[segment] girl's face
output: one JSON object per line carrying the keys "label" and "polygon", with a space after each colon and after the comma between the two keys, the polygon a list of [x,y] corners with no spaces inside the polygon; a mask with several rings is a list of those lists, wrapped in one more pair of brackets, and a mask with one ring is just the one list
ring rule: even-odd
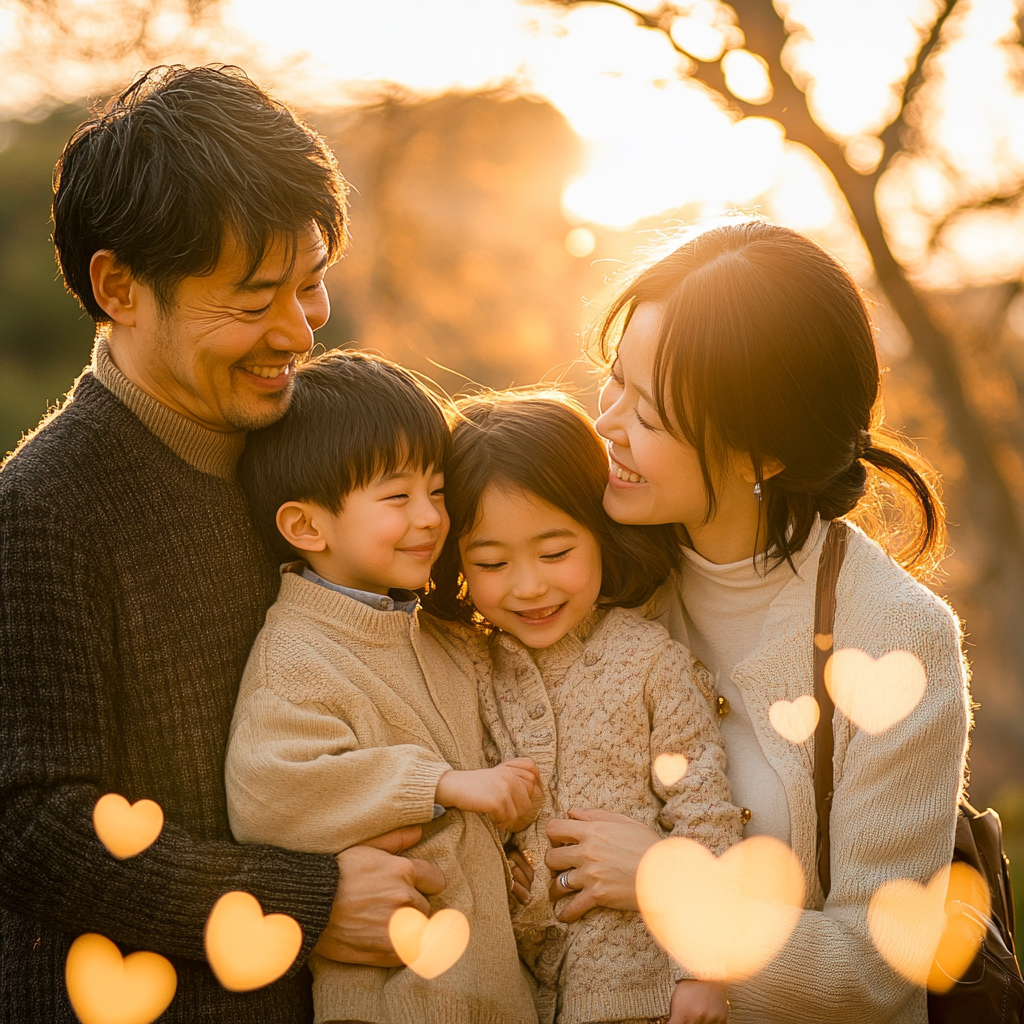
{"label": "girl's face", "polygon": [[495,626],[514,635],[530,648],[545,648],[557,642],[589,613],[599,597],[601,585],[601,552],[593,534],[565,513],[532,494],[519,489],[502,489],[491,483],[483,493],[476,524],[459,542],[463,571],[474,607]]}

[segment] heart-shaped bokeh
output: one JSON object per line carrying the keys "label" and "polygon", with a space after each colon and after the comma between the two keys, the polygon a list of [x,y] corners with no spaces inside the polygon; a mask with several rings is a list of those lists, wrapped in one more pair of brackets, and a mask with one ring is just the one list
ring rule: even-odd
{"label": "heart-shaped bokeh", "polygon": [[834,652],[826,665],[825,680],[828,691],[837,707],[861,730],[872,735],[878,735],[906,717],[915,709],[925,692],[928,679],[923,664],[913,653],[904,650],[892,651],[876,660],[864,651],[852,647]]}
{"label": "heart-shaped bokeh", "polygon": [[803,907],[804,875],[799,860],[784,842],[760,835],[738,843],[718,858],[694,840],[673,836],[652,846],[640,861],[636,884],[638,902],[647,926],[659,943],[697,978],[733,982],[753,975],[779,951],[795,927]]}
{"label": "heart-shaped bokeh", "polygon": [[687,758],[682,753],[661,753],[655,759],[653,765],[654,774],[666,788],[673,786],[685,776],[689,766]]}
{"label": "heart-shaped bokeh", "polygon": [[817,702],[813,696],[805,694],[793,701],[779,700],[772,704],[769,710],[769,721],[775,731],[785,739],[794,744],[804,743],[814,732],[819,720],[820,711]]}
{"label": "heart-shaped bokeh", "polygon": [[205,946],[208,960],[215,975],[226,989],[238,992],[260,988],[280,978],[294,962],[302,943],[302,929],[293,918],[284,914],[264,915],[257,899],[247,892],[233,891],[220,897],[211,911],[205,928]]}
{"label": "heart-shaped bokeh", "polygon": [[464,914],[453,908],[445,908],[437,912],[429,919],[416,908],[404,907],[395,911],[389,922],[389,935],[399,957],[407,967],[422,978],[430,980],[445,972],[457,962],[467,947],[470,936],[470,925]]}
{"label": "heart-shaped bokeh", "polygon": [[82,1024],[148,1024],[158,1018],[170,1004],[175,994],[177,982],[176,972],[168,960],[156,953],[145,951],[134,952],[123,958],[117,946],[104,936],[89,932],[77,938],[70,947],[66,961],[65,978],[71,1005]]}
{"label": "heart-shaped bokeh", "polygon": [[877,949],[891,967],[909,980],[938,993],[947,992],[970,966],[986,933],[991,906],[990,894],[986,882],[973,868],[963,862],[954,862],[950,867],[941,869],[926,886],[907,879],[890,881],[879,888],[870,901],[867,919],[870,933]]}
{"label": "heart-shaped bokeh", "polygon": [[107,793],[98,800],[93,810],[93,824],[98,837],[111,854],[118,859],[126,859],[141,853],[155,842],[162,831],[164,819],[161,807],[152,800],[142,799],[131,805],[121,794]]}

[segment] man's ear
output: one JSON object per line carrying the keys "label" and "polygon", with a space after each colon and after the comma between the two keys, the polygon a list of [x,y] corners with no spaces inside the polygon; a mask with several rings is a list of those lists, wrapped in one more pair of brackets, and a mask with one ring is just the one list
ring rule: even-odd
{"label": "man's ear", "polygon": [[317,552],[324,551],[327,545],[326,540],[320,532],[316,521],[317,507],[309,503],[293,501],[284,503],[278,510],[276,516],[276,524],[284,540],[295,549],[304,551]]}
{"label": "man's ear", "polygon": [[100,250],[93,254],[90,263],[90,274],[93,292],[97,304],[104,310],[114,323],[124,326],[135,326],[138,312],[138,285],[131,273],[125,266],[117,261],[111,250]]}

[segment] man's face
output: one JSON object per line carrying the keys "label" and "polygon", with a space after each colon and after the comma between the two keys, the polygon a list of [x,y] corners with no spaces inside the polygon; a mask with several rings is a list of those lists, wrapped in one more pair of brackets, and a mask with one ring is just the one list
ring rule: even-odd
{"label": "man's face", "polygon": [[331,308],[323,281],[328,256],[318,233],[312,227],[299,235],[293,264],[287,239],[275,239],[255,274],[247,279],[248,261],[245,252],[228,236],[218,265],[211,275],[187,277],[177,286],[170,307],[165,309],[141,286],[140,316],[127,353],[112,340],[115,358],[120,368],[161,402],[184,415],[215,430],[256,429],[274,422],[284,414],[290,399],[296,356],[308,351],[313,343],[313,332],[326,322]]}

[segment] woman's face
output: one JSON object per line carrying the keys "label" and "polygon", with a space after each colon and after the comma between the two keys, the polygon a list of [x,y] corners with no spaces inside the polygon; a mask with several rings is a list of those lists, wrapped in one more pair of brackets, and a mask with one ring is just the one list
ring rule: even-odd
{"label": "woman's face", "polygon": [[606,510],[613,519],[627,524],[700,523],[706,512],[706,491],[696,450],[670,434],[663,425],[652,396],[651,380],[658,339],[662,306],[644,302],[637,307],[620,342],[610,376],[601,393],[597,430],[609,441],[610,473],[604,500]]}

